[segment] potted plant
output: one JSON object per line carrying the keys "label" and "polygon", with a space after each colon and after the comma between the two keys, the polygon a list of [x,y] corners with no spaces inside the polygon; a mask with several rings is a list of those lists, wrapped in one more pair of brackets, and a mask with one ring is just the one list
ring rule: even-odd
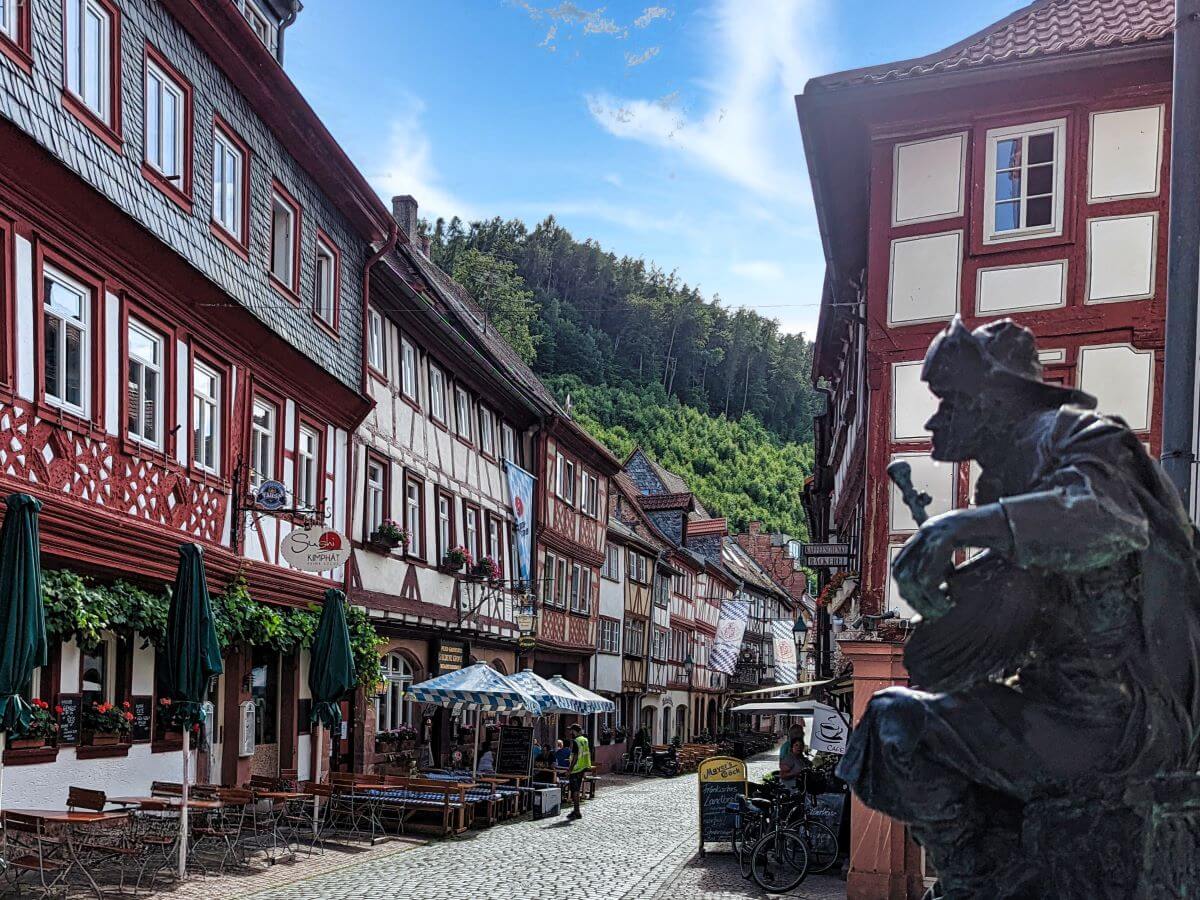
{"label": "potted plant", "polygon": [[493,584],[498,583],[502,577],[502,571],[500,566],[496,560],[489,556],[484,556],[471,568],[471,574],[476,577],[482,579],[486,579]]}
{"label": "potted plant", "polygon": [[409,533],[396,520],[386,517],[379,526],[369,537],[369,543],[388,552],[400,546],[405,552],[410,541]]}
{"label": "potted plant", "polygon": [[627,732],[623,727],[619,726],[614,729],[614,739],[615,743],[624,743],[627,739]]}
{"label": "potted plant", "polygon": [[55,706],[52,711],[47,702],[35,697],[31,702],[32,709],[29,724],[21,736],[13,739],[8,746],[13,749],[33,749],[45,746],[56,738],[59,728],[57,718],[62,712],[62,706]]}
{"label": "potted plant", "polygon": [[408,749],[415,746],[417,738],[417,731],[413,726],[406,724],[402,724],[395,730],[396,740],[401,750]]}
{"label": "potted plant", "polygon": [[599,743],[602,745],[607,745],[612,743],[614,734],[612,729],[606,725],[600,728],[598,736]]}
{"label": "potted plant", "polygon": [[82,728],[86,742],[94,746],[112,745],[120,743],[130,733],[134,717],[128,700],[119,707],[108,701],[100,703],[94,701],[82,711]]}
{"label": "potted plant", "polygon": [[441,568],[445,571],[453,573],[461,571],[464,566],[469,567],[472,565],[472,558],[470,553],[464,546],[460,545],[452,548],[443,556]]}

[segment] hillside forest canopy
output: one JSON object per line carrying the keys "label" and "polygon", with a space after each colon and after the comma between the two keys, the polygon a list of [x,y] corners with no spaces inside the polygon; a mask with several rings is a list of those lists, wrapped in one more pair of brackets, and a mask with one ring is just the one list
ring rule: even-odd
{"label": "hillside forest canopy", "polygon": [[569,393],[575,417],[620,457],[639,444],[666,466],[687,478],[713,515],[725,515],[736,530],[753,518],[797,536],[804,531],[799,495],[811,464],[812,419],[824,401],[811,385],[813,345],[804,334],[781,334],[778,322],[749,309],[731,309],[647,261],[604,251],[595,240],[578,241],[551,216],[531,229],[519,220],[495,218],[465,224],[459,218],[420,223],[434,262],[468,289],[485,311],[489,321],[565,403]]}

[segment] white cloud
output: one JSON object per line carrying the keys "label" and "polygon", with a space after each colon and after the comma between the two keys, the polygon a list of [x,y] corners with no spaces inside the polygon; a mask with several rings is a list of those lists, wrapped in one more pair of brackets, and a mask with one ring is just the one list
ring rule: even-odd
{"label": "white cloud", "polygon": [[409,97],[406,110],[392,120],[383,171],[372,179],[377,189],[387,197],[403,194],[412,195],[418,202],[422,216],[431,220],[441,217],[450,218],[456,215],[466,220],[481,218],[479,211],[454,193],[443,184],[436,170],[432,145],[422,126],[421,118],[424,111],[424,104],[419,98]]}
{"label": "white cloud", "polygon": [[709,52],[714,64],[703,86],[705,110],[699,113],[656,100],[618,98],[602,91],[587,96],[588,107],[595,120],[610,134],[674,152],[736,184],[763,195],[806,204],[808,194],[793,100],[810,75],[825,68],[823,47],[819,44],[824,0],[716,0],[711,12],[714,45]]}
{"label": "white cloud", "polygon": [[634,22],[635,27],[640,28],[648,27],[655,20],[661,18],[671,18],[674,12],[668,8],[660,6],[652,6],[646,8],[641,16],[638,17]]}
{"label": "white cloud", "polygon": [[732,263],[729,268],[734,273],[749,279],[762,282],[778,282],[784,280],[784,270],[780,264],[769,260],[749,260],[742,262]]}
{"label": "white cloud", "polygon": [[626,66],[631,68],[638,66],[647,62],[659,53],[661,48],[657,46],[653,46],[640,53],[635,54],[630,52],[625,53]]}

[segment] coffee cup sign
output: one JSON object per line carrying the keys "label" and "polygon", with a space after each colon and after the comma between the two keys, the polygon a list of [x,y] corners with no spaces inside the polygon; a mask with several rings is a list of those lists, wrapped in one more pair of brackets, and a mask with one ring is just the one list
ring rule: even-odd
{"label": "coffee cup sign", "polygon": [[283,540],[281,549],[284,557],[292,567],[309,572],[325,572],[340,567],[348,561],[351,551],[350,543],[346,536],[336,531],[319,527],[292,530]]}

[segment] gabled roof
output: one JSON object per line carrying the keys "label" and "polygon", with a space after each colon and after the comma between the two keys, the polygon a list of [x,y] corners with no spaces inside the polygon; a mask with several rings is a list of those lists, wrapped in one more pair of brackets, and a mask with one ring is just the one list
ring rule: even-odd
{"label": "gabled roof", "polygon": [[639,501],[642,497],[635,484],[627,473],[622,469],[611,477],[611,483],[626,502],[621,507],[629,510],[625,517],[617,520],[643,540],[648,542],[658,548],[660,552],[675,546],[657,527],[640,506]]}
{"label": "gabled roof", "polygon": [[[679,494],[690,493],[690,489],[686,481],[682,476],[667,469],[663,466],[641,447],[637,445],[624,461],[622,467],[627,468],[634,456],[641,456],[658,479],[663,485],[666,492],[672,494]],[[695,498],[695,513],[704,518],[708,518],[709,514],[701,502]]]}
{"label": "gabled roof", "polygon": [[806,89],[826,89],[907,79],[935,73],[969,69],[980,66],[1161,40],[1172,36],[1174,21],[1174,0],[1038,0],[949,47],[926,56],[823,76],[812,80]]}
{"label": "gabled roof", "polygon": [[663,494],[639,495],[638,500],[639,504],[643,509],[652,510],[678,510],[691,511],[695,505],[694,496],[689,492]]}
{"label": "gabled roof", "polygon": [[728,526],[726,518],[710,518],[708,519],[693,519],[688,522],[688,537],[698,537],[708,535],[728,536]]}
{"label": "gabled roof", "polygon": [[794,602],[789,594],[771,578],[769,574],[732,538],[725,538],[722,543],[722,561],[725,567],[745,583],[759,592],[775,594],[790,606]]}

